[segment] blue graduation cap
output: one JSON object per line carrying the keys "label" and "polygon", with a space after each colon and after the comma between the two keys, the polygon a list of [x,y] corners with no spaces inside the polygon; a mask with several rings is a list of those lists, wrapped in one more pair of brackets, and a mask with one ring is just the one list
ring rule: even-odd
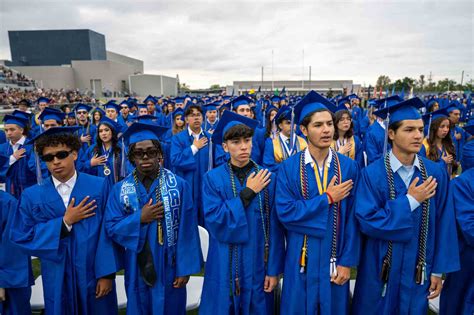
{"label": "blue graduation cap", "polygon": [[172,119],[174,120],[177,115],[181,115],[182,116],[181,120],[183,120],[184,114],[184,110],[182,108],[178,108],[172,112]]}
{"label": "blue graduation cap", "polygon": [[[462,128],[472,136],[474,136],[474,118],[472,119],[470,119],[467,124],[462,127]],[[474,142],[472,139],[470,142]]]}
{"label": "blue graduation cap", "polygon": [[14,124],[22,128],[24,128],[28,125],[29,121],[26,119],[22,117],[11,115],[5,115],[3,119],[3,123],[6,124]]}
{"label": "blue graduation cap", "polygon": [[121,128],[119,124],[113,120],[105,116],[103,116],[99,122],[99,126],[102,124],[104,124],[108,126],[115,131],[115,133],[119,132]]}
{"label": "blue graduation cap", "polygon": [[37,135],[33,138],[28,141],[28,145],[35,142],[39,139],[43,137],[60,134],[73,134],[80,129],[82,128],[78,126],[66,126],[64,127],[53,127],[48,129]]}
{"label": "blue graduation cap", "polygon": [[439,118],[447,118],[449,117],[449,113],[447,109],[448,108],[443,108],[436,111],[423,115],[423,117],[422,117],[425,124],[426,125],[430,125],[432,121],[433,121]]}
{"label": "blue graduation cap", "polygon": [[358,99],[360,100],[359,96],[353,93],[354,94],[351,94],[348,96],[347,97],[349,100]]}
{"label": "blue graduation cap", "polygon": [[291,120],[291,109],[290,107],[285,105],[286,106],[282,106],[278,111],[275,117],[274,118],[274,122],[278,124],[282,121],[285,120]]}
{"label": "blue graduation cap", "polygon": [[274,95],[274,97],[273,95],[270,99],[272,103],[277,103],[281,101],[279,100],[281,100],[279,96]]}
{"label": "blue graduation cap", "polygon": [[77,103],[73,109],[73,111],[77,111],[82,110],[89,112],[91,111],[92,107],[86,104],[80,103],[78,103],[78,105]]}
{"label": "blue graduation cap", "polygon": [[397,95],[394,95],[383,99],[379,99],[374,102],[376,102],[376,106],[374,107],[380,108],[389,107],[397,104],[401,102],[403,102],[403,98]]}
{"label": "blue graduation cap", "polygon": [[205,112],[210,111],[217,110],[217,105],[214,103],[211,103],[207,104],[202,106],[204,107],[202,107],[204,111]]}
{"label": "blue graduation cap", "polygon": [[350,110],[346,107],[345,103],[339,103],[339,105],[337,107],[335,112],[343,111],[344,110],[348,111]]}
{"label": "blue graduation cap", "polygon": [[136,117],[135,119],[137,122],[144,123],[154,124],[157,125],[157,118],[156,116],[147,114],[148,115],[141,115]]}
{"label": "blue graduation cap", "polygon": [[107,109],[115,109],[117,113],[119,113],[121,109],[121,106],[117,104],[116,104],[114,100],[112,100],[110,101],[104,105],[104,108]]}
{"label": "blue graduation cap", "polygon": [[62,123],[66,116],[67,115],[63,112],[53,108],[45,108],[39,116],[38,119],[44,122],[48,120],[54,120],[62,124]]}
{"label": "blue graduation cap", "polygon": [[461,106],[462,106],[459,102],[455,101],[456,102],[452,102],[449,106],[445,108],[447,110],[448,114],[455,110],[460,110],[461,112]]}
{"label": "blue graduation cap", "polygon": [[68,118],[75,118],[76,116],[74,111],[72,111],[70,112],[65,114],[65,117]]}
{"label": "blue graduation cap", "polygon": [[351,100],[348,95],[347,97],[341,98],[337,100],[336,99],[336,103],[339,105],[343,105],[347,103],[350,104],[351,104]]}
{"label": "blue graduation cap", "polygon": [[414,120],[421,119],[421,115],[419,111],[420,108],[424,107],[424,103],[417,96],[408,100],[402,102],[398,102],[378,110],[373,114],[383,119],[389,119],[388,126],[394,123],[405,120]]}
{"label": "blue graduation cap", "polygon": [[37,104],[42,103],[48,103],[48,104],[50,103],[50,99],[46,97],[39,97],[37,100]]}
{"label": "blue graduation cap", "polygon": [[127,146],[139,142],[147,140],[155,140],[159,141],[160,137],[167,131],[167,128],[157,125],[147,123],[139,122],[135,122],[123,133],[121,137],[124,141]]}
{"label": "blue graduation cap", "polygon": [[312,90],[295,105],[294,110],[295,119],[298,125],[300,125],[304,118],[309,115],[316,111],[324,109],[324,110],[328,110],[331,112],[336,112],[336,106],[331,102],[321,95],[313,90]]}
{"label": "blue graduation cap", "polygon": [[185,98],[183,97],[176,97],[174,100],[175,103],[178,104],[183,104],[185,100]]}
{"label": "blue graduation cap", "polygon": [[21,105],[22,104],[27,106],[28,107],[32,106],[31,105],[31,101],[27,99],[21,99],[17,104],[17,105]]}
{"label": "blue graduation cap", "polygon": [[157,99],[151,95],[149,95],[145,98],[144,102],[145,104],[149,102],[153,102],[151,103],[155,104],[157,103]]}
{"label": "blue graduation cap", "polygon": [[267,105],[265,112],[265,117],[266,117],[273,111],[277,111],[277,113],[279,109],[276,106],[272,105]]}
{"label": "blue graduation cap", "polygon": [[222,144],[224,139],[225,134],[231,127],[242,124],[247,126],[254,130],[255,130],[258,125],[257,121],[238,114],[231,111],[225,111],[218,123],[214,132],[212,136],[212,142],[216,144]]}
{"label": "blue graduation cap", "polygon": [[249,107],[252,102],[253,104],[253,100],[243,95],[240,96],[231,101],[231,108],[232,110],[236,110],[239,106],[245,105],[249,105]]}
{"label": "blue graduation cap", "polygon": [[106,115],[105,114],[104,110],[103,110],[99,107],[95,107],[93,110],[93,112],[97,112],[96,111],[101,113],[102,117]]}
{"label": "blue graduation cap", "polygon": [[143,109],[141,108],[147,109],[147,105],[142,103],[138,104],[137,107],[139,109]]}
{"label": "blue graduation cap", "polygon": [[126,100],[124,100],[118,105],[122,107],[122,105],[124,105],[128,107],[130,110],[134,105]]}
{"label": "blue graduation cap", "polygon": [[30,119],[32,114],[30,114],[30,113],[18,110],[14,110],[12,114],[14,116],[20,117],[28,120]]}

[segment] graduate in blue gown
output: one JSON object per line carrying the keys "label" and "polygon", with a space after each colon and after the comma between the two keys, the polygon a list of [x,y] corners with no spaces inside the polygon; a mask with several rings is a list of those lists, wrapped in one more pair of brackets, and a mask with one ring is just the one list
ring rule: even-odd
{"label": "graduate in blue gown", "polygon": [[73,109],[76,115],[76,118],[78,125],[81,128],[76,132],[80,138],[82,145],[82,151],[85,152],[94,142],[96,138],[97,127],[93,124],[91,122],[89,118],[89,113],[92,109],[92,107],[86,104],[78,103]]}
{"label": "graduate in blue gown", "polygon": [[273,314],[274,297],[272,291],[278,283],[278,277],[283,271],[284,243],[282,229],[277,220],[273,203],[275,177],[250,159],[253,130],[257,125],[257,121],[226,111],[223,115],[213,135],[213,141],[217,144],[221,144],[230,155],[230,159],[224,164],[210,171],[205,175],[202,188],[205,224],[210,234],[209,252],[206,264],[203,290],[199,314]]}
{"label": "graduate in blue gown", "polygon": [[456,162],[462,160],[463,147],[467,139],[468,135],[465,130],[458,125],[460,120],[461,114],[461,109],[463,106],[457,101],[453,101],[450,106],[446,108],[449,115],[450,125],[451,123],[450,130],[450,135],[454,145]]}
{"label": "graduate in blue gown", "polygon": [[120,127],[119,133],[120,133],[124,132],[127,128],[128,126],[123,119],[119,119],[121,107],[120,105],[116,104],[115,100],[111,100],[104,105],[106,116],[118,124]]}
{"label": "graduate in blue gown", "polygon": [[0,297],[0,314],[5,315],[31,315],[30,301],[31,293],[31,286],[34,282],[31,266],[31,262],[30,257],[9,241],[9,234],[14,213],[17,209],[17,200],[4,191],[0,191],[0,291],[3,291],[3,297]]}
{"label": "graduate in blue gown", "polygon": [[363,237],[361,254],[352,306],[354,314],[426,314],[428,310],[428,301],[439,296],[442,286],[442,274],[459,270],[458,248],[454,212],[450,201],[447,196],[449,182],[446,173],[435,163],[418,155],[423,139],[423,122],[418,109],[424,105],[419,98],[413,98],[380,110],[376,114],[384,119],[390,114],[388,125],[388,135],[393,149],[388,151],[386,155],[368,166],[362,172],[356,192],[355,212]]}
{"label": "graduate in blue gown", "polygon": [[121,128],[119,124],[106,117],[103,117],[97,129],[97,138],[92,146],[82,155],[79,170],[86,173],[96,176],[101,177],[105,179],[106,190],[110,191],[113,185],[118,182],[129,173],[129,167],[125,160],[122,160],[122,155],[126,153],[119,142],[118,137],[118,131]]}
{"label": "graduate in blue gown", "polygon": [[42,132],[41,127],[41,121],[39,120],[39,116],[40,116],[43,110],[49,106],[50,101],[48,98],[44,97],[39,97],[36,102],[37,105],[39,110],[36,114],[31,116],[30,125],[32,134],[34,135],[38,134]]}
{"label": "graduate in blue gown", "polygon": [[159,138],[166,128],[143,123],[135,123],[122,135],[128,148],[130,161],[137,168],[123,180],[114,186],[107,203],[105,226],[109,236],[125,248],[125,281],[127,296],[127,314],[186,314],[186,284],[190,275],[200,271],[202,260],[197,224],[197,218],[189,185],[182,179],[160,165],[162,154]]}
{"label": "graduate in blue gown", "polygon": [[[281,163],[289,157],[303,150],[307,147],[306,141],[301,137],[297,136],[295,132],[291,132],[291,108],[285,105],[280,108],[274,118],[274,123],[277,127],[279,131],[274,138],[268,137],[265,142],[265,148],[263,158],[263,166],[271,171],[271,172],[276,173]],[[292,136],[294,142],[290,141]],[[297,127],[293,125],[293,129]]]}
{"label": "graduate in blue gown", "polygon": [[[453,203],[457,221],[459,242],[460,258],[461,270],[448,274],[445,280],[440,302],[440,315],[446,315],[455,314],[470,315],[474,314],[474,227],[474,139],[468,141],[464,146],[462,164],[463,173],[458,177],[451,181],[450,188],[450,197]],[[468,128],[464,127],[466,131],[474,134],[474,124]]]}
{"label": "graduate in blue gown", "polygon": [[0,144],[2,144],[6,142],[7,140],[5,132],[2,130],[0,130]]}
{"label": "graduate in blue gown", "polygon": [[183,131],[186,127],[184,119],[184,109],[180,108],[175,109],[170,115],[172,119],[172,123],[169,128],[164,134],[161,138],[161,143],[164,154],[164,167],[174,172],[175,170],[171,163],[171,158],[170,154],[171,146],[171,141],[173,136]]}
{"label": "graduate in blue gown", "polygon": [[41,184],[30,187],[22,193],[19,209],[15,214],[9,238],[29,254],[40,257],[46,314],[117,314],[117,300],[114,285],[115,272],[121,269],[120,250],[110,241],[102,228],[103,215],[105,207],[105,197],[102,193],[103,179],[76,171],[74,163],[81,145],[80,141],[71,128],[61,127],[49,129],[36,138],[35,147],[42,160],[46,162],[52,175]]}
{"label": "graduate in blue gown", "polygon": [[156,117],[159,125],[164,125],[166,120],[165,117],[161,111],[161,107],[159,106],[158,101],[154,96],[149,95],[145,98],[144,103],[147,107],[148,115],[151,115]]}
{"label": "graduate in blue gown", "polygon": [[123,125],[130,126],[134,120],[135,116],[130,113],[130,110],[134,105],[126,100],[124,100],[119,104],[121,108],[120,110],[120,114],[118,118],[119,124]]}
{"label": "graduate in blue gown", "polygon": [[186,129],[172,137],[170,151],[171,165],[174,169],[177,175],[183,178],[189,184],[198,214],[198,221],[201,226],[203,224],[201,186],[204,174],[215,166],[215,159],[218,148],[210,141],[211,135],[202,129],[203,115],[201,107],[193,104],[186,107],[184,117],[188,127]]}
{"label": "graduate in blue gown", "polygon": [[3,121],[8,140],[6,143],[0,144],[0,155],[6,157],[0,165],[0,181],[6,183],[6,191],[18,199],[26,188],[36,183],[36,178],[35,173],[30,170],[28,166],[28,162],[33,152],[32,145],[27,144],[28,125],[28,121],[23,118],[11,115],[5,115]]}
{"label": "graduate in blue gown", "polygon": [[359,169],[356,162],[330,149],[334,132],[333,118],[331,111],[335,111],[335,105],[314,91],[310,91],[295,107],[295,120],[308,142],[307,148],[284,161],[278,169],[275,202],[278,218],[286,230],[287,246],[285,262],[283,288],[281,300],[281,314],[347,314],[349,309],[349,290],[350,268],[357,265],[359,257],[359,235],[352,207],[354,203],[353,186],[357,185]]}
{"label": "graduate in blue gown", "polygon": [[205,116],[204,127],[203,126],[204,131],[208,132],[208,133],[212,134],[216,127],[219,120],[218,117],[218,113],[217,109],[218,103],[210,103],[203,106],[203,111]]}

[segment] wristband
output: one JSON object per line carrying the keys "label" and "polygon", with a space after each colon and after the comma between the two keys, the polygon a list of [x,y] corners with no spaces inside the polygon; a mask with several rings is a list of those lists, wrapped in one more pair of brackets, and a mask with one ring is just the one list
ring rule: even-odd
{"label": "wristband", "polygon": [[333,204],[334,202],[333,198],[332,197],[329,192],[326,192],[326,193],[330,200],[330,204]]}

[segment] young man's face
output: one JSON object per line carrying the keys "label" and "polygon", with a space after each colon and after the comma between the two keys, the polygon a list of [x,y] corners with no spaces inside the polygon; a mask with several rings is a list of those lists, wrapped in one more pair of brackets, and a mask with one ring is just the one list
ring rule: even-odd
{"label": "young man's face", "polygon": [[213,122],[216,120],[217,116],[217,110],[210,110],[206,112],[206,116],[208,120],[208,121]]}
{"label": "young man's face", "polygon": [[409,154],[418,153],[421,148],[422,143],[424,136],[424,125],[422,119],[416,120],[404,120],[396,131],[389,129],[388,132],[388,137],[392,142],[392,146],[397,148],[399,151],[409,153]]}
{"label": "young man's face", "polygon": [[7,139],[14,143],[15,143],[19,140],[20,140],[23,135],[23,131],[24,129],[19,126],[15,124],[5,124],[5,128],[4,128],[6,135]]}
{"label": "young man's face", "polygon": [[175,105],[176,109],[179,108],[180,108],[184,109],[185,105],[184,107],[184,103],[176,103]]}
{"label": "young man's face", "polygon": [[191,113],[188,114],[185,118],[187,124],[193,129],[197,129],[201,127],[203,120],[202,114],[197,109],[193,108]]}
{"label": "young man's face", "polygon": [[155,104],[153,102],[149,101],[145,104],[147,105],[147,109],[149,114],[154,114],[155,110]]}
{"label": "young man's face", "polygon": [[242,165],[247,164],[250,159],[251,152],[252,148],[252,137],[245,138],[241,138],[233,139],[225,141],[222,145],[225,152],[229,152],[231,159]]}
{"label": "young man's face", "polygon": [[134,149],[129,152],[130,160],[136,167],[137,171],[142,174],[146,174],[151,175],[159,169],[160,163],[162,159],[162,155],[159,149],[155,146],[151,140],[145,140],[140,142],[136,143]]}
{"label": "young man's face", "polygon": [[44,130],[47,130],[54,127],[59,127],[60,125],[56,120],[52,119],[48,120],[46,120],[43,122],[43,126]]}
{"label": "young man's face", "polygon": [[117,111],[115,109],[111,108],[107,108],[106,111],[106,116],[111,119],[114,120],[116,120],[118,115]]}
{"label": "young man's face", "polygon": [[449,119],[453,124],[457,124],[459,122],[460,116],[460,110],[457,109],[452,111],[449,114]]}
{"label": "young man's face", "polygon": [[19,104],[18,110],[19,109],[21,111],[26,112],[28,110],[28,106],[25,104]]}
{"label": "young man's face", "polygon": [[86,124],[88,120],[88,112],[85,110],[78,110],[77,112],[76,110],[77,121],[82,125]]}
{"label": "young man's face", "polygon": [[148,112],[147,108],[140,108],[138,112],[139,117],[140,116],[147,115],[148,113]]}
{"label": "young man's face", "polygon": [[280,130],[281,133],[287,137],[289,137],[291,133],[291,121],[289,120],[282,120],[279,124],[278,126]]}
{"label": "young man's face", "polygon": [[237,114],[250,118],[252,117],[252,114],[251,109],[249,105],[241,105],[237,107],[236,112]]}
{"label": "young man's face", "polygon": [[129,107],[127,105],[123,105],[122,107],[121,105],[121,113],[123,116],[127,116],[129,113]]}
{"label": "young man's face", "polygon": [[38,104],[40,111],[41,113],[47,106],[48,108],[48,104],[44,102],[42,102]]}
{"label": "young man's face", "polygon": [[77,152],[72,150],[68,146],[61,144],[53,147],[46,147],[44,148],[41,156],[44,157],[50,155],[54,155],[61,154],[68,155],[63,159],[61,159],[56,156],[53,160],[49,162],[45,162],[49,171],[55,178],[60,179],[65,179],[70,178],[73,174],[75,170],[75,162],[77,159]]}
{"label": "young man's face", "polygon": [[315,147],[322,149],[329,148],[333,140],[334,131],[334,126],[332,116],[328,111],[321,111],[312,114],[310,122],[306,127],[300,126],[301,131],[307,138],[309,143]]}

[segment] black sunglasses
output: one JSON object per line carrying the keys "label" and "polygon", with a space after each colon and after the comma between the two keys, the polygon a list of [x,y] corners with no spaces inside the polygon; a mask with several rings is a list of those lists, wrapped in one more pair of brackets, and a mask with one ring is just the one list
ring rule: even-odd
{"label": "black sunglasses", "polygon": [[70,151],[60,151],[55,154],[48,154],[40,156],[41,160],[45,162],[49,162],[53,161],[55,157],[59,159],[60,160],[62,160],[68,157],[72,152],[72,150]]}
{"label": "black sunglasses", "polygon": [[[153,159],[159,156],[161,152],[157,149],[150,149],[152,150],[143,151],[139,150],[130,152],[130,155],[131,159],[142,159],[146,156]],[[161,159],[162,157],[160,156],[159,158]]]}

